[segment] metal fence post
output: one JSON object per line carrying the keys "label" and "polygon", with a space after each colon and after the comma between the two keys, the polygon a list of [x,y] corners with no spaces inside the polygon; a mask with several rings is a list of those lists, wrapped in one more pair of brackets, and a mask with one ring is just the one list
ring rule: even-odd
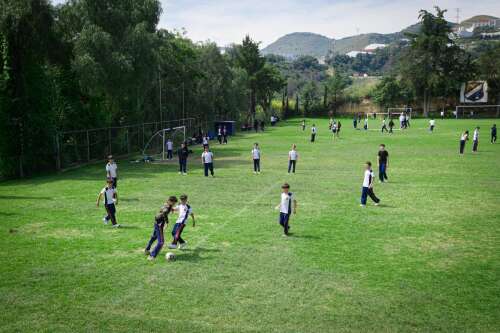
{"label": "metal fence post", "polygon": [[87,129],[86,133],[87,147],[87,162],[91,161],[90,160],[90,141],[89,132]]}
{"label": "metal fence post", "polygon": [[55,137],[56,145],[56,170],[59,171],[61,170],[61,155],[60,150],[59,135],[57,132]]}

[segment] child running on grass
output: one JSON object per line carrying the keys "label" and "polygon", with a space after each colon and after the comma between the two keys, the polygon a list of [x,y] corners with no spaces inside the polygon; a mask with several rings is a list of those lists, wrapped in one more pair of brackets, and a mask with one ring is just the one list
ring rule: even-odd
{"label": "child running on grass", "polygon": [[374,176],[373,173],[371,166],[371,162],[367,161],[369,162],[366,162],[365,167],[364,178],[362,188],[361,201],[360,206],[365,208],[366,204],[368,195],[374,201],[376,206],[378,206],[379,205],[380,199],[376,197],[376,196],[373,191]]}
{"label": "child running on grass", "polygon": [[179,213],[178,218],[174,227],[172,231],[173,240],[169,247],[171,249],[176,249],[178,244],[179,244],[180,249],[184,249],[187,245],[187,241],[183,240],[181,236],[189,216],[192,218],[192,224],[195,228],[195,218],[191,206],[187,203],[188,197],[186,194],[180,196],[180,204],[173,209]]}
{"label": "child running on grass", "polygon": [[496,124],[493,124],[493,125],[491,129],[491,140],[490,140],[492,144],[496,142],[497,138],[497,129]]}
{"label": "child running on grass", "polygon": [[115,205],[118,205],[118,196],[115,188],[113,185],[113,179],[108,178],[105,186],[100,192],[97,198],[96,206],[99,207],[100,202],[102,197],[104,197],[104,206],[106,210],[107,215],[103,219],[104,224],[108,224],[110,219],[112,223],[112,226],[116,228],[120,227],[116,220],[116,209]]}
{"label": "child running on grass", "polygon": [[[283,228],[285,236],[288,236],[290,227],[289,222],[290,216],[292,213],[292,207],[293,209],[293,213],[296,214],[297,208],[297,202],[292,192],[289,192],[290,186],[288,183],[284,183],[281,188],[282,188],[281,199],[280,204],[275,208],[280,210],[279,223]],[[292,206],[293,203],[293,208]]]}
{"label": "child running on grass", "polygon": [[[161,208],[159,212],[155,217],[155,221],[154,226],[153,233],[145,249],[145,253],[148,257],[148,260],[154,260],[162,249],[164,242],[164,229],[165,225],[168,225],[168,214],[174,211],[174,206],[178,201],[176,196],[170,196],[163,207]],[[157,242],[156,246],[152,252],[149,251],[156,240]]]}

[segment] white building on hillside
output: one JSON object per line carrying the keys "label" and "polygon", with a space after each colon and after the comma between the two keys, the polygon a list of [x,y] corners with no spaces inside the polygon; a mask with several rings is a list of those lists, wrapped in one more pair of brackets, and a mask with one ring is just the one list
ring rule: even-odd
{"label": "white building on hillside", "polygon": [[387,44],[384,44],[375,43],[367,45],[364,49],[365,52],[370,52],[368,53],[374,52],[378,49],[379,49],[387,47]]}

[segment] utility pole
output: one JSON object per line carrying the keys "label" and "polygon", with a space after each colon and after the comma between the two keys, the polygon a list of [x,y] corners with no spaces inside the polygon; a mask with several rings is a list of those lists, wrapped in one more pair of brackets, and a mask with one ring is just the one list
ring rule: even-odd
{"label": "utility pole", "polygon": [[160,121],[160,125],[161,125],[163,121],[162,108],[162,87],[161,74],[161,70],[159,70],[159,103]]}
{"label": "utility pole", "polygon": [[456,8],[456,23],[457,25],[460,24],[460,8]]}

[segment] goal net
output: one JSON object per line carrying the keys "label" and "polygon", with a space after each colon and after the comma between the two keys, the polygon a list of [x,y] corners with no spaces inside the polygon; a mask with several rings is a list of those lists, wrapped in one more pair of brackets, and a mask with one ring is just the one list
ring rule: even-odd
{"label": "goal net", "polygon": [[158,131],[152,135],[145,145],[142,152],[145,160],[159,160],[163,161],[167,160],[167,144],[170,138],[172,142],[174,150],[180,146],[182,142],[186,141],[186,126],[180,126],[178,127],[170,128],[166,128]]}
{"label": "goal net", "polygon": [[381,118],[379,119],[389,118],[390,114],[387,112],[369,112],[365,114],[367,115],[366,116],[374,119]]}
{"label": "goal net", "polygon": [[406,114],[411,120],[412,116],[412,108],[408,107],[403,107],[401,108],[388,108],[387,111],[389,117],[398,117],[402,114]]}
{"label": "goal net", "polygon": [[467,119],[468,118],[498,118],[500,115],[500,105],[460,105],[455,108],[454,114],[453,114],[455,118]]}

